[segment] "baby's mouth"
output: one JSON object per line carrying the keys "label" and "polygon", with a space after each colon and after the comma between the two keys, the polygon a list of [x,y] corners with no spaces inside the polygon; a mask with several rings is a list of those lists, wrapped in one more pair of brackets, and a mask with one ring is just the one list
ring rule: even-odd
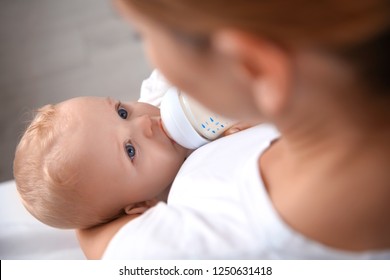
{"label": "baby's mouth", "polygon": [[159,124],[161,129],[167,138],[170,139],[173,144],[177,144],[170,136],[166,130],[165,129],[162,121],[160,117]]}
{"label": "baby's mouth", "polygon": [[159,124],[161,129],[164,133],[166,137],[167,136],[170,140],[171,138],[171,136],[170,138],[168,134],[165,130],[164,125],[160,117]]}

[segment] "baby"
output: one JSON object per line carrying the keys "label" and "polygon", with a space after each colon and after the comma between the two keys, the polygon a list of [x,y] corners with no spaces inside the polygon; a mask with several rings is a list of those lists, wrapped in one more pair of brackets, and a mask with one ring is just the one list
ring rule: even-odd
{"label": "baby", "polygon": [[122,103],[109,98],[87,97],[80,97],[65,101],[56,105],[47,105],[40,109],[23,136],[16,150],[14,165],[14,177],[23,203],[30,213],[45,224],[60,228],[87,228],[110,221],[122,215],[141,213],[158,202],[166,200],[169,189],[181,165],[190,152],[173,141],[165,134],[161,124],[159,109],[149,104],[140,102]]}

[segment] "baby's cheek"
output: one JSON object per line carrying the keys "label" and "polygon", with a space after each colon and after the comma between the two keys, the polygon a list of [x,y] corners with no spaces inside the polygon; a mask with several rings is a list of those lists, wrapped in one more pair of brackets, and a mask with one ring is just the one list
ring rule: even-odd
{"label": "baby's cheek", "polygon": [[173,181],[183,162],[177,155],[178,154],[168,154],[168,153],[164,155],[164,159],[160,159],[162,160],[160,161],[165,163],[160,166],[161,170],[163,170],[163,174],[165,181],[171,182]]}

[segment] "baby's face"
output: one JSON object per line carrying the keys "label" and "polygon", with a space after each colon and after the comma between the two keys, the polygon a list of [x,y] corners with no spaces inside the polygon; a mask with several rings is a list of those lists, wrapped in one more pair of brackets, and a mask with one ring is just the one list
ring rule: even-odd
{"label": "baby's face", "polygon": [[170,140],[162,129],[159,109],[146,103],[121,103],[108,98],[86,97],[80,97],[63,102],[59,106],[61,114],[68,118],[70,123],[68,135],[64,135],[65,151],[69,149],[75,152],[77,159],[75,163],[81,179],[79,183],[81,189],[79,194],[86,198],[89,204],[101,214],[109,216],[113,215],[131,203],[143,202],[156,197],[166,189],[171,184],[186,156],[188,151]]}

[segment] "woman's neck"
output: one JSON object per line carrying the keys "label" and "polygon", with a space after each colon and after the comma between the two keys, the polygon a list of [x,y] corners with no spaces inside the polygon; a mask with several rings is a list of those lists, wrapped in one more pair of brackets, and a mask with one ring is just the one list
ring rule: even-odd
{"label": "woman's neck", "polygon": [[373,161],[373,153],[378,159],[382,157],[390,159],[390,118],[389,105],[387,100],[373,102],[355,98],[353,102],[345,100],[343,105],[341,98],[332,108],[329,103],[322,104],[322,107],[317,109],[313,108],[311,117],[301,115],[301,118],[297,118],[295,123],[292,121],[278,126],[282,136],[279,144],[286,158],[291,164],[292,168],[307,168],[306,164],[311,166],[314,162],[334,168],[351,161],[362,156],[367,156]]}

